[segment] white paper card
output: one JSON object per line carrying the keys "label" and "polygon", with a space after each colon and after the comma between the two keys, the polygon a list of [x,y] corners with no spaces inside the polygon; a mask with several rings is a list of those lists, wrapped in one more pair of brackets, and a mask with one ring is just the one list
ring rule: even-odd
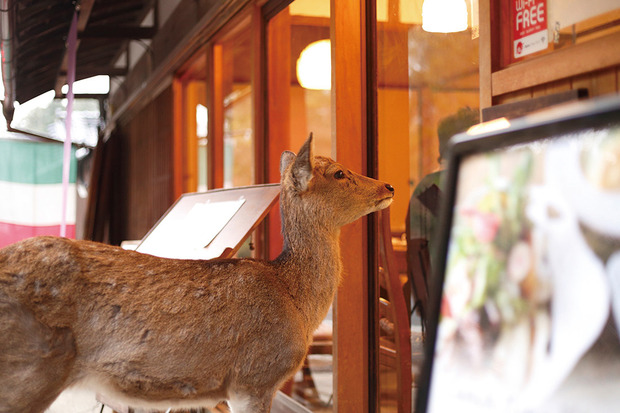
{"label": "white paper card", "polygon": [[138,252],[169,258],[209,259],[215,257],[208,254],[205,249],[222,230],[246,201],[242,198],[234,201],[196,203],[180,222],[174,220],[162,221],[137,249]]}

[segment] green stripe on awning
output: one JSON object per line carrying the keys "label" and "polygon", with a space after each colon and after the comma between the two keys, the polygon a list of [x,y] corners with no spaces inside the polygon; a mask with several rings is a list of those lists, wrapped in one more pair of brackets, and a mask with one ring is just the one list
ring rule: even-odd
{"label": "green stripe on awning", "polygon": [[[63,144],[58,143],[35,142],[0,139],[0,181],[33,184],[57,184],[62,182]],[[75,148],[72,149],[70,172],[70,182],[74,184],[76,180],[77,162],[75,155]]]}

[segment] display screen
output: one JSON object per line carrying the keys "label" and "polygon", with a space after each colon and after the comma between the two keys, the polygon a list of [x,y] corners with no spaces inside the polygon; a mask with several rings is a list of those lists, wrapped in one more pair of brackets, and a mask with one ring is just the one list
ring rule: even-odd
{"label": "display screen", "polygon": [[580,129],[522,143],[467,155],[459,160],[444,267],[443,283],[426,410],[432,412],[574,412],[617,411],[620,407],[620,202],[620,123]]}

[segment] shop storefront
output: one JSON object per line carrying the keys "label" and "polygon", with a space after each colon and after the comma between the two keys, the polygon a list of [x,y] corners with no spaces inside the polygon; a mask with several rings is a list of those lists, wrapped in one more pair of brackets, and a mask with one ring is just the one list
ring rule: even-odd
{"label": "shop storefront", "polygon": [[[390,222],[394,256],[405,293],[415,288],[408,277],[407,245],[432,233],[426,218],[411,209],[421,192],[432,197],[423,207],[432,210],[433,190],[424,179],[442,169],[443,139],[485,119],[519,116],[562,101],[618,93],[620,86],[620,8],[611,0],[588,2],[546,0],[378,0],[374,1],[284,0],[261,1],[233,0],[220,3],[179,1],[151,44],[152,51],[136,63],[123,85],[112,91],[106,150],[117,165],[110,196],[115,201],[109,211],[108,242],[141,238],[181,193],[279,181],[278,161],[282,150],[297,150],[311,131],[315,136],[315,153],[332,157],[353,170],[391,183],[396,191]],[[383,344],[390,336],[391,308],[384,312],[385,290],[380,273],[379,221],[371,216],[342,229],[342,255],[345,273],[327,328],[331,347],[315,360],[327,372],[327,386],[316,393],[311,408],[347,412],[409,410],[415,393],[422,329],[416,308],[406,298],[413,320],[408,326],[413,355],[385,352]],[[272,258],[280,251],[279,216],[274,211],[264,226],[252,236],[252,256]],[[402,390],[398,362],[408,358],[414,374],[406,381],[413,391]],[[430,24],[434,12],[440,27]]]}

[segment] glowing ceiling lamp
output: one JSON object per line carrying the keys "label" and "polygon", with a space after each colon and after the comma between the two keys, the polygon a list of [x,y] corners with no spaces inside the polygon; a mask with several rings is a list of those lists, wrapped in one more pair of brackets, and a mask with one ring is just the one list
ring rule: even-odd
{"label": "glowing ceiling lamp", "polygon": [[331,45],[329,39],[324,39],[309,44],[301,53],[297,61],[296,68],[296,72],[298,81],[301,86],[307,89],[322,90],[331,90]]}
{"label": "glowing ceiling lamp", "polygon": [[468,17],[467,6],[465,0],[424,0],[422,8],[422,26],[423,30],[428,32],[445,33],[459,32],[467,29],[468,25]]}

